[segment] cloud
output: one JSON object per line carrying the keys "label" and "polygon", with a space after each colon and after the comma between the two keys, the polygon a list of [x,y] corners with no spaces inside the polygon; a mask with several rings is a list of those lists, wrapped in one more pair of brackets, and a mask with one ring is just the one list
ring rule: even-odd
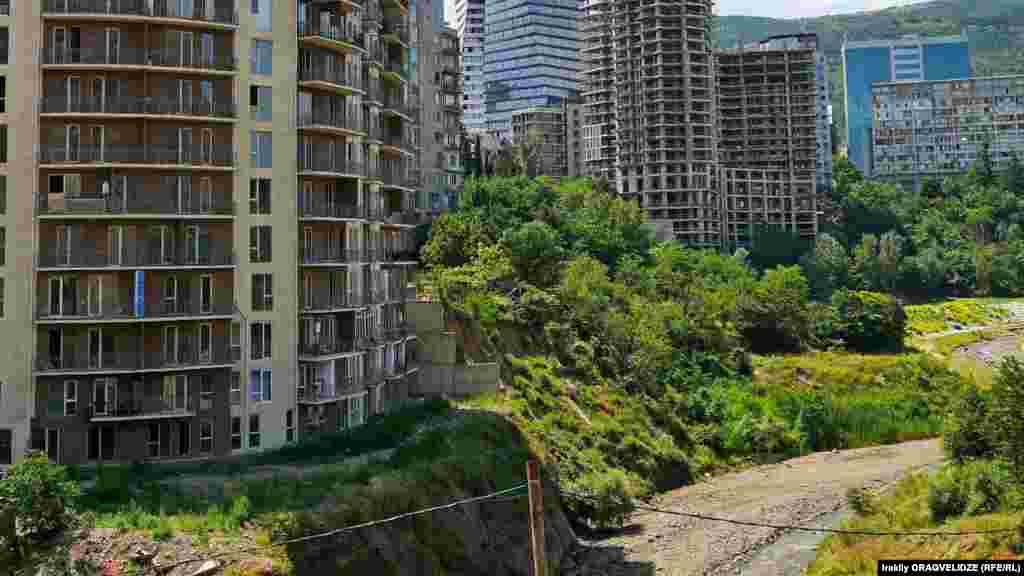
{"label": "cloud", "polygon": [[736,15],[759,16],[782,18],[796,18],[815,17],[830,14],[835,14],[877,10],[888,8],[897,5],[917,3],[926,0],[785,0],[781,2],[771,3],[760,0],[718,0],[717,5],[717,12],[722,15]]}

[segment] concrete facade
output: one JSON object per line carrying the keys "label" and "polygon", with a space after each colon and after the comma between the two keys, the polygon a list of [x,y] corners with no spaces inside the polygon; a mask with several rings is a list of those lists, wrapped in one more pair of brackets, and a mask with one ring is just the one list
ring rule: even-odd
{"label": "concrete facade", "polygon": [[420,93],[414,90],[420,24],[414,7],[402,0],[325,3],[261,0],[70,2],[27,0],[0,10],[0,28],[9,31],[8,62],[0,61],[5,97],[0,115],[6,147],[0,149],[0,189],[6,192],[0,218],[6,246],[0,273],[1,324],[12,336],[0,374],[0,466],[16,460],[32,445],[62,463],[192,459],[276,448],[310,434],[356,425],[404,400],[416,378],[416,343],[405,322],[406,287],[415,264],[413,231],[415,199],[420,187]]}
{"label": "concrete facade", "polygon": [[1013,152],[1021,153],[1024,146],[1024,75],[969,78],[955,80],[878,83],[872,86],[872,107],[873,119],[871,176],[901,180],[912,186],[919,186],[923,178],[940,178],[965,171],[976,162],[984,141],[988,138],[990,154],[997,170],[1004,166]]}
{"label": "concrete facade", "polygon": [[462,76],[464,88],[463,103],[462,102],[465,130],[470,134],[482,132],[486,126],[484,99],[485,90],[484,77],[485,39],[484,34],[485,0],[455,0],[455,21],[453,27],[457,32],[461,47]]}

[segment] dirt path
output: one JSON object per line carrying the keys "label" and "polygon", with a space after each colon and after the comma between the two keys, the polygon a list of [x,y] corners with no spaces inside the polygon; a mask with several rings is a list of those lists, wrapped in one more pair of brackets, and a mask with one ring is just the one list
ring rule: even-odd
{"label": "dirt path", "polygon": [[[875,487],[891,483],[912,470],[940,462],[943,457],[940,440],[927,440],[882,447],[819,453],[723,476],[661,495],[654,507],[777,524],[819,525],[818,519],[844,506],[846,490],[856,487]],[[592,543],[579,574],[590,576],[690,575],[731,573],[754,552],[784,534],[780,531],[638,511],[624,534]],[[759,576],[783,575],[787,559],[783,553],[777,563],[759,563],[753,573]]]}

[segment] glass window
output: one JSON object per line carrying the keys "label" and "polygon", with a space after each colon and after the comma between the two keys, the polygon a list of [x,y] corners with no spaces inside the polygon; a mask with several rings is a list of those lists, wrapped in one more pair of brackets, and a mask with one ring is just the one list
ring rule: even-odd
{"label": "glass window", "polygon": [[263,75],[272,75],[272,42],[267,40],[254,40],[250,52],[250,62],[252,69],[252,73]]}
{"label": "glass window", "polygon": [[260,121],[272,121],[272,88],[263,86],[250,86],[250,111],[253,120]]}
{"label": "glass window", "polygon": [[272,32],[272,7],[271,0],[251,0],[251,11],[254,18],[257,32]]}
{"label": "glass window", "polygon": [[13,431],[9,429],[0,429],[0,465],[8,465],[13,463]]}
{"label": "glass window", "polygon": [[[250,262],[271,262],[271,237],[272,228],[268,225],[250,226]],[[3,261],[0,261],[1,266]]]}
{"label": "glass window", "polygon": [[260,419],[259,414],[252,414],[249,418],[249,448],[259,448],[261,444],[260,429]]}
{"label": "glass window", "polygon": [[230,379],[230,401],[232,405],[237,405],[241,404],[241,392],[240,373],[236,371],[232,371]]}
{"label": "glass window", "polygon": [[250,198],[249,202],[250,210],[250,214],[271,214],[271,179],[264,178],[250,179]]}
{"label": "glass window", "polygon": [[290,409],[286,410],[285,417],[285,422],[286,442],[290,443],[295,441],[294,411]]}
{"label": "glass window", "polygon": [[208,453],[213,451],[213,421],[205,420],[200,422],[200,452]]}
{"label": "glass window", "polygon": [[236,416],[231,418],[231,450],[237,450],[241,449],[241,435],[242,437],[241,428],[241,418]]}
{"label": "glass window", "polygon": [[269,311],[273,309],[272,284],[272,274],[267,273],[261,274],[253,274],[252,291],[253,289],[252,300],[252,309],[256,311]]}
{"label": "glass window", "polygon": [[268,132],[262,132],[250,131],[250,151],[251,163],[253,168],[272,168],[272,134]]}

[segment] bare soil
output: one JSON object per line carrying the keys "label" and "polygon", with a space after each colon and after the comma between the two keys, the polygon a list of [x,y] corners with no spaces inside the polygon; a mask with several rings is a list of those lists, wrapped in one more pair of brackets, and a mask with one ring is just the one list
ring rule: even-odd
{"label": "bare soil", "polygon": [[[817,526],[816,520],[845,506],[846,492],[852,488],[880,488],[898,480],[909,472],[941,462],[943,455],[940,440],[926,440],[881,447],[818,453],[718,477],[661,495],[651,507],[774,524]],[[732,574],[754,552],[782,536],[786,531],[640,511],[635,514],[626,528],[615,536],[590,542],[578,568],[566,573],[590,576],[611,576]],[[757,576],[781,576],[790,561],[783,552],[773,564],[758,563]]]}

